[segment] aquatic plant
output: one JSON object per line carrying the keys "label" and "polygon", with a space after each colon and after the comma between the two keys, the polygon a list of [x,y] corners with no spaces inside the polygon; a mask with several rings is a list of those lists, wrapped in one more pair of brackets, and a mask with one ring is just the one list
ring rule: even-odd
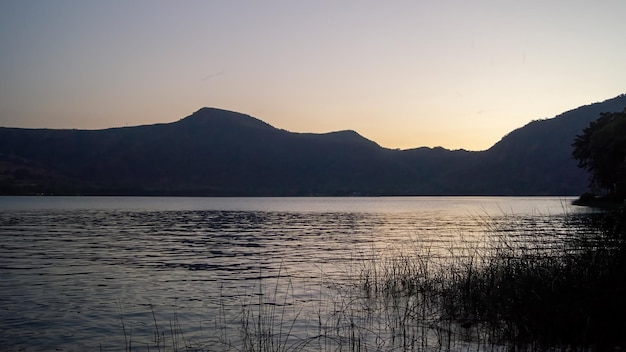
{"label": "aquatic plant", "polygon": [[[476,344],[527,349],[564,348],[578,348],[611,349],[625,346],[626,316],[626,275],[626,249],[623,230],[623,213],[601,219],[588,234],[572,234],[571,238],[556,245],[542,242],[540,238],[521,238],[514,236],[501,236],[495,241],[484,245],[452,250],[449,257],[443,258],[417,252],[413,257],[401,256],[367,267],[361,280],[368,295],[378,294],[388,300],[402,297],[413,304],[407,311],[423,313],[415,315],[413,324],[422,324],[427,330],[436,325],[439,337],[444,330],[449,338],[458,339],[464,334]],[[379,283],[372,283],[370,277],[379,277]]]}
{"label": "aquatic plant", "polygon": [[[178,327],[176,316],[166,328],[160,327],[152,310],[155,334],[151,343],[140,342],[122,322],[127,350],[190,351],[224,350],[229,351],[487,351],[564,349],[573,350],[611,350],[625,347],[626,315],[626,250],[623,211],[610,216],[599,215],[586,225],[588,231],[574,231],[581,226],[578,218],[567,236],[556,241],[546,241],[541,233],[532,232],[532,224],[513,219],[504,225],[511,229],[492,229],[500,235],[470,239],[446,250],[415,240],[411,250],[386,248],[353,260],[347,272],[354,276],[352,284],[327,282],[320,278],[318,301],[300,302],[289,275],[281,276],[282,268],[271,278],[265,278],[260,270],[255,288],[240,295],[238,314],[226,317],[232,309],[222,301],[222,317],[213,328],[206,342],[189,341]],[[230,330],[234,324],[239,326],[238,332]]]}

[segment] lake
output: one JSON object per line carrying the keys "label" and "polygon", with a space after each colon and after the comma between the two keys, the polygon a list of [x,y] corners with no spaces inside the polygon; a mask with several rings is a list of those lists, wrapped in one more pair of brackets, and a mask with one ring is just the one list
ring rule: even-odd
{"label": "lake", "polygon": [[[277,333],[294,336],[301,341],[318,333],[325,312],[336,311],[363,268],[373,258],[407,255],[426,246],[431,254],[444,256],[457,248],[491,241],[501,235],[518,237],[523,241],[539,237],[548,244],[566,240],[575,232],[589,209],[571,205],[572,197],[434,197],[271,198],[83,197],[0,197],[0,350],[119,351],[129,348],[143,350],[166,338],[168,345],[192,345],[201,350],[241,349],[242,331],[250,322],[258,324],[265,306],[282,321],[271,321]],[[308,345],[311,350],[325,350],[329,347]]]}

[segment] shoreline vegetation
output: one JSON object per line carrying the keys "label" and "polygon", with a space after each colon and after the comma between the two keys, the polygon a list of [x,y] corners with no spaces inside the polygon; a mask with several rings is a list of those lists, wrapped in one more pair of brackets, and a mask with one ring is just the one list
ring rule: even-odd
{"label": "shoreline vegetation", "polygon": [[[215,326],[212,343],[186,340],[183,332],[170,322],[168,331],[154,321],[155,333],[151,343],[132,343],[124,330],[126,351],[207,351],[216,349],[234,351],[563,351],[620,351],[626,348],[626,243],[625,211],[624,206],[589,217],[572,218],[571,234],[557,242],[544,240],[535,233],[524,237],[501,237],[497,242],[487,241],[450,249],[445,253],[418,242],[410,255],[397,253],[375,253],[359,262],[354,285],[335,287],[336,294],[331,303],[321,304],[312,315],[299,306],[289,279],[278,277],[275,282],[259,281],[257,293],[241,303],[240,313],[233,317],[221,317],[223,321],[230,319],[238,320],[239,329],[234,334],[222,326]],[[302,329],[302,318],[306,318],[307,329]],[[509,227],[521,226],[512,222]]]}
{"label": "shoreline vegetation", "polygon": [[579,197],[575,200],[574,200],[572,204],[580,206],[585,206],[599,209],[610,210],[617,210],[621,207],[626,206],[626,201],[621,197],[613,196],[598,196],[592,193],[584,193]]}

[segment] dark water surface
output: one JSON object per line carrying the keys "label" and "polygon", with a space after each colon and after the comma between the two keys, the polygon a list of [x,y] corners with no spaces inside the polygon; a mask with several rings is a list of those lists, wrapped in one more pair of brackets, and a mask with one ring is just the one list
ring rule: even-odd
{"label": "dark water surface", "polygon": [[237,346],[244,308],[269,291],[274,299],[295,312],[297,323],[290,327],[294,335],[307,335],[317,312],[329,305],[328,291],[350,283],[370,257],[415,250],[415,242],[426,243],[433,252],[443,254],[451,248],[501,233],[527,235],[544,234],[555,241],[571,233],[572,219],[588,210],[570,205],[572,199],[555,197],[448,197],[348,198],[151,198],[129,197],[0,197],[0,350],[121,351],[130,344],[138,349],[154,340],[155,329],[163,331],[173,326],[182,332],[177,338],[208,350],[221,350],[230,343]]}

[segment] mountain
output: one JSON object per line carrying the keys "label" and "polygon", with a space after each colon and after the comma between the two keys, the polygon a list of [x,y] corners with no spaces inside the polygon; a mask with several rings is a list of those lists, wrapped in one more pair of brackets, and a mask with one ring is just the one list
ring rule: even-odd
{"label": "mountain", "polygon": [[481,160],[465,170],[455,178],[446,180],[447,183],[466,186],[459,190],[465,194],[546,194],[577,195],[585,191],[589,178],[588,173],[577,166],[577,161],[571,156],[573,139],[592,121],[598,118],[601,112],[622,112],[626,106],[626,95],[621,95],[612,99],[580,107],[563,113],[553,118],[533,121],[524,126],[509,133],[487,151],[481,153]]}
{"label": "mountain", "polygon": [[289,132],[272,126],[251,116],[212,108],[203,108],[181,120],[171,123],[99,130],[69,130],[0,128],[0,194],[182,195],[205,196],[287,196],[332,195],[576,195],[585,191],[587,176],[570,156],[572,139],[603,111],[622,111],[626,105],[626,94],[612,99],[566,112],[554,118],[532,122],[510,133],[488,150],[480,152],[452,151],[441,148],[419,148],[407,150],[393,150],[384,148],[352,131],[341,131],[321,134]]}

